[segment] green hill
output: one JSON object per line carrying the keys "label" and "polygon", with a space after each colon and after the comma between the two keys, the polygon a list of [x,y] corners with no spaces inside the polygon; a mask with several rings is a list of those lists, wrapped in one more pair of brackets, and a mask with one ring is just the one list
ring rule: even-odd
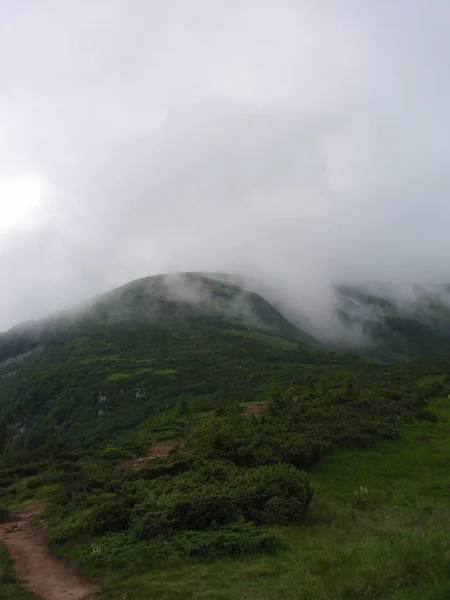
{"label": "green hill", "polygon": [[[230,599],[237,598],[348,600],[359,598],[445,598],[450,588],[447,543],[448,536],[446,468],[450,455],[448,440],[450,361],[433,357],[391,364],[328,351],[310,335],[295,327],[264,298],[220,277],[186,274],[153,277],[135,281],[81,306],[46,319],[16,327],[0,336],[0,514],[37,499],[49,502],[44,517],[51,551],[67,559],[86,576],[100,577],[104,600],[156,598]],[[0,567],[10,573],[8,558],[0,551]],[[382,305],[383,312],[394,311],[390,305]]]}
{"label": "green hill", "polygon": [[395,294],[395,290],[380,290],[346,285],[336,289],[338,306],[337,313],[344,331],[343,339],[331,345],[337,350],[351,351],[363,356],[390,361],[395,361],[422,356],[433,358],[450,357],[450,305],[447,285],[432,289],[413,287],[405,298]]}
{"label": "green hill", "polygon": [[137,280],[114,290],[89,302],[44,319],[19,325],[0,335],[0,360],[8,360],[55,342],[88,332],[101,331],[106,327],[123,328],[146,325],[183,326],[187,321],[218,326],[225,324],[246,325],[313,346],[320,347],[319,342],[293,326],[281,313],[260,296],[230,282],[221,281],[204,275],[187,273],[181,274],[155,276]]}
{"label": "green hill", "polygon": [[244,399],[261,393],[272,373],[281,376],[283,383],[289,383],[293,366],[300,357],[315,357],[319,362],[323,359],[304,343],[319,347],[318,342],[292,325],[275,309],[261,297],[235,285],[188,274],[181,276],[152,277],[132,282],[85,305],[38,322],[30,323],[14,328],[0,337],[0,412],[7,427],[3,445],[11,443],[15,449],[34,450],[46,442],[49,429],[49,419],[66,445],[80,445],[135,426],[150,415],[173,408],[183,396],[188,398],[193,410],[209,410],[226,389]]}

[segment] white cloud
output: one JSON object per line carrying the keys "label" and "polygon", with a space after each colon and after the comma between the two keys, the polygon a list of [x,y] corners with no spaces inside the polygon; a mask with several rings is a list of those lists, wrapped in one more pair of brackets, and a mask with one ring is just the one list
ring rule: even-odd
{"label": "white cloud", "polygon": [[32,173],[19,173],[14,176],[0,178],[0,234],[10,231],[23,230],[32,230],[38,225],[45,196],[48,192],[44,181],[38,176]]}
{"label": "white cloud", "polygon": [[448,280],[450,176],[446,164],[450,149],[450,42],[447,29],[450,8],[445,1],[403,0],[376,3],[299,0],[228,1],[70,0],[24,0],[0,5],[0,207],[4,216],[0,228],[0,270],[4,292],[0,298],[0,328],[67,304],[137,276],[178,269],[248,270],[285,286],[293,298],[317,307],[330,281],[362,279]]}

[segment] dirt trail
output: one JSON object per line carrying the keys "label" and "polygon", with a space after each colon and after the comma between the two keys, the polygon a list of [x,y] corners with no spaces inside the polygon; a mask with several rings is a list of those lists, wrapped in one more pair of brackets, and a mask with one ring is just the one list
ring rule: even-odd
{"label": "dirt trail", "polygon": [[264,402],[253,402],[255,403],[250,403],[245,406],[244,411],[244,417],[248,417],[251,415],[259,416],[265,409],[268,403]]}
{"label": "dirt trail", "polygon": [[174,442],[159,442],[154,444],[150,447],[146,456],[128,460],[122,461],[119,466],[121,469],[140,470],[149,467],[155,462],[166,458],[174,446]]}
{"label": "dirt trail", "polygon": [[63,561],[57,559],[50,554],[46,544],[42,528],[32,521],[45,507],[41,504],[36,504],[25,509],[16,515],[13,520],[6,523],[0,523],[0,540],[8,549],[14,561],[17,577],[23,581],[25,586],[44,600],[83,600],[94,597],[94,593],[99,590],[76,575],[70,567]]}

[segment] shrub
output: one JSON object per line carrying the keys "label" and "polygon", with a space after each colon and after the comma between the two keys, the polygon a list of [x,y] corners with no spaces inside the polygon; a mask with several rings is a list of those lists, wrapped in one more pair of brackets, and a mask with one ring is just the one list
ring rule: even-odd
{"label": "shrub", "polygon": [[306,473],[298,470],[293,466],[288,464],[270,465],[242,471],[234,481],[235,489],[238,495],[241,508],[241,514],[248,520],[261,525],[270,524],[287,524],[293,522],[300,522],[304,519],[312,497],[312,491]]}
{"label": "shrub", "polygon": [[48,537],[50,545],[54,544],[60,546],[61,546],[78,537],[85,530],[86,524],[86,515],[82,512],[77,512],[71,515],[58,525],[52,528]]}
{"label": "shrub", "polygon": [[[271,550],[280,545],[280,540],[276,534],[244,522],[238,522],[226,526],[216,531],[195,532],[191,531],[172,538],[170,545],[165,545],[165,552],[171,551],[181,556],[190,556],[241,555]],[[148,549],[156,556],[157,544]]]}
{"label": "shrub", "polygon": [[418,420],[427,421],[435,423],[439,420],[436,414],[434,413],[429,409],[426,408],[418,412],[417,417]]}
{"label": "shrub", "polygon": [[236,556],[273,550],[281,545],[281,540],[276,533],[241,521],[226,526],[218,530],[202,531],[189,531],[181,532],[168,539],[154,538],[139,542],[121,534],[111,534],[104,537],[99,541],[86,546],[82,552],[82,562],[88,564],[93,563],[96,567],[138,568],[141,561],[165,559],[172,556],[185,557],[199,557]]}
{"label": "shrub", "polygon": [[0,506],[0,522],[4,522],[9,520],[10,519],[10,515],[9,510],[5,507],[1,505]]}
{"label": "shrub", "polygon": [[88,524],[90,532],[95,535],[102,535],[108,532],[119,532],[127,529],[129,525],[131,516],[131,509],[133,505],[133,498],[129,496],[120,496],[112,494],[103,494],[98,499],[98,501],[91,511],[88,520]]}
{"label": "shrub", "polygon": [[366,487],[361,485],[358,489],[356,489],[354,493],[355,499],[355,503],[357,508],[366,508],[368,504],[369,497],[369,493],[367,488]]}
{"label": "shrub", "polygon": [[56,483],[69,482],[73,476],[69,473],[65,472],[61,470],[49,470],[41,474],[31,477],[30,477],[25,486],[30,490],[36,489],[43,486],[55,484]]}
{"label": "shrub", "polygon": [[306,474],[289,465],[273,465],[244,470],[225,464],[216,464],[205,467],[196,472],[168,479],[156,487],[146,503],[136,508],[136,514],[140,515],[133,524],[133,530],[137,538],[142,539],[171,536],[180,531],[201,531],[215,529],[243,520],[259,525],[274,524],[284,524],[303,521],[312,496],[312,492]]}

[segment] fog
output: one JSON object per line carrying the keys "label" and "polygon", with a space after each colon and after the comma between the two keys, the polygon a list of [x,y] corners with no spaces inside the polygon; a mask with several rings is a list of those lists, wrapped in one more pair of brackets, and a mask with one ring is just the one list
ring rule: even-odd
{"label": "fog", "polygon": [[382,283],[389,286],[433,285],[450,281],[447,264],[450,253],[450,172],[446,165],[450,154],[450,5],[442,0],[401,0],[376,2],[291,0],[190,1],[98,0],[89,1],[22,0],[0,3],[0,330],[79,302],[138,277],[175,271],[216,271],[237,273],[277,291],[288,307],[327,328],[334,305],[333,285],[345,282]]}

